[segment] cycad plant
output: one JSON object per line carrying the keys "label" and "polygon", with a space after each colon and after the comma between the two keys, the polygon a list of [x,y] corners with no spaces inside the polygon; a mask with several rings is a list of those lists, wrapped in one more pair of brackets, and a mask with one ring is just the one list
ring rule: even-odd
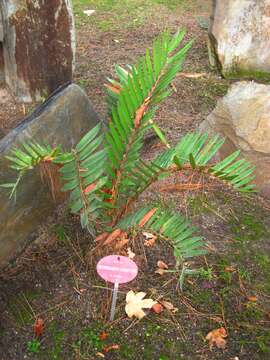
{"label": "cycad plant", "polygon": [[[218,136],[209,138],[208,134],[196,132],[187,134],[174,146],[170,146],[163,133],[153,119],[158,105],[170,94],[170,85],[182,66],[185,57],[193,42],[189,42],[179,50],[179,45],[185,36],[185,31],[178,31],[173,37],[166,31],[155,40],[151,51],[147,49],[144,56],[140,58],[136,64],[125,68],[116,65],[117,80],[109,79],[108,89],[109,123],[105,127],[100,124],[89,131],[70,152],[62,152],[60,146],[54,148],[42,145],[34,141],[23,144],[21,149],[14,149],[8,157],[12,168],[19,172],[16,183],[3,185],[11,189],[11,196],[15,195],[17,187],[24,174],[38,166],[42,169],[42,173],[54,185],[55,173],[53,177],[50,168],[55,167],[62,184],[62,191],[68,193],[71,212],[80,216],[81,226],[90,232],[100,245],[113,247],[117,243],[119,248],[130,231],[149,231],[160,239],[170,242],[173,247],[176,261],[176,269],[182,270],[187,259],[206,253],[204,238],[194,235],[196,229],[182,216],[167,208],[163,208],[159,205],[151,205],[135,210],[134,201],[154,182],[174,174],[180,178],[182,173],[193,172],[201,173],[210,178],[214,177],[241,192],[250,192],[254,190],[254,185],[250,183],[254,177],[252,165],[239,157],[239,151],[235,152],[220,162],[215,164],[212,159],[225,141]],[[154,131],[167,149],[151,161],[143,161],[141,154],[145,133]]]}

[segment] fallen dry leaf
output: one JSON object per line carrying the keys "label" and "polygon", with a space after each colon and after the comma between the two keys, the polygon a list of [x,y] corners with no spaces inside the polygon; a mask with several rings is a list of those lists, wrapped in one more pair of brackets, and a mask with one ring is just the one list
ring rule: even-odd
{"label": "fallen dry leaf", "polygon": [[132,318],[134,316],[139,319],[142,319],[147,314],[142,310],[145,309],[150,309],[158,302],[151,300],[153,299],[143,299],[146,295],[147,294],[143,292],[135,293],[132,290],[127,293],[126,298],[126,302],[125,311],[128,316],[128,317]]}
{"label": "fallen dry leaf", "polygon": [[236,270],[237,269],[231,266],[226,266],[228,267],[225,267],[224,271],[227,272],[235,272]]}
{"label": "fallen dry leaf", "polygon": [[166,309],[172,312],[172,313],[176,313],[178,310],[178,308],[174,307],[175,306],[171,303],[167,301],[161,300],[160,299],[160,303],[164,306],[163,307]]}
{"label": "fallen dry leaf", "polygon": [[257,300],[258,300],[256,296],[251,296],[247,297],[248,301],[253,302],[257,302]]}
{"label": "fallen dry leaf", "polygon": [[161,260],[160,259],[157,263],[158,268],[163,269],[168,269],[169,267],[166,263]]}
{"label": "fallen dry leaf", "polygon": [[111,344],[113,345],[109,345],[103,348],[102,351],[106,353],[112,350],[117,350],[121,347],[117,344]]}
{"label": "fallen dry leaf", "polygon": [[83,13],[88,16],[90,16],[96,11],[94,10],[86,9],[88,10],[84,10]]}
{"label": "fallen dry leaf", "polygon": [[127,250],[127,254],[130,259],[132,259],[137,255],[131,250],[130,246]]}
{"label": "fallen dry leaf", "polygon": [[96,356],[103,358],[105,358],[105,355],[103,353],[99,352],[98,353],[97,351]]}
{"label": "fallen dry leaf", "polygon": [[42,335],[44,328],[44,320],[41,318],[37,318],[34,325],[34,332],[35,336],[39,337],[40,336]]}
{"label": "fallen dry leaf", "polygon": [[226,345],[226,342],[225,338],[227,337],[227,333],[225,328],[223,327],[210,331],[207,335],[205,339],[209,341],[210,350],[212,350],[213,346],[216,345],[216,347],[221,349],[225,349]]}
{"label": "fallen dry leaf", "polygon": [[158,269],[154,272],[160,275],[165,275],[163,274],[167,272],[165,270],[169,268],[167,264],[164,262],[160,260],[157,263]]}
{"label": "fallen dry leaf", "polygon": [[126,237],[126,233],[125,233],[121,235],[115,246],[115,250],[120,250],[129,242],[129,238]]}
{"label": "fallen dry leaf", "polygon": [[116,239],[122,235],[123,231],[120,229],[115,229],[106,239],[104,243],[104,245],[107,245],[111,243]]}
{"label": "fallen dry leaf", "polygon": [[104,331],[100,333],[99,338],[102,342],[103,341],[107,338],[109,334]]}
{"label": "fallen dry leaf", "polygon": [[158,237],[153,234],[148,232],[143,232],[143,236],[144,236],[146,240],[144,241],[144,245],[147,247],[152,247],[155,243],[157,239],[157,238]]}
{"label": "fallen dry leaf", "polygon": [[96,237],[95,240],[97,242],[105,240],[109,235],[109,233],[107,232],[105,232],[101,234]]}
{"label": "fallen dry leaf", "polygon": [[207,73],[186,73],[182,72],[177,75],[177,76],[181,77],[192,78],[198,78],[203,77],[207,75]]}
{"label": "fallen dry leaf", "polygon": [[163,306],[159,303],[155,303],[152,307],[151,309],[157,314],[159,314],[164,310]]}
{"label": "fallen dry leaf", "polygon": [[147,240],[151,239],[155,236],[151,233],[147,232],[144,232],[142,233],[143,235],[146,239]]}
{"label": "fallen dry leaf", "polygon": [[163,269],[159,268],[155,271],[155,273],[161,275],[163,275],[167,272]]}

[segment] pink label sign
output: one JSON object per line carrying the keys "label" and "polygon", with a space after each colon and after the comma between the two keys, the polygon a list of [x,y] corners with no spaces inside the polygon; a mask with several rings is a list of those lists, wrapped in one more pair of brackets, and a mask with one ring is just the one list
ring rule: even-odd
{"label": "pink label sign", "polygon": [[138,270],[136,263],[127,257],[118,255],[111,255],[103,258],[98,262],[97,267],[97,271],[100,276],[105,280],[112,283],[120,283],[118,284],[130,282],[132,280],[137,276]]}

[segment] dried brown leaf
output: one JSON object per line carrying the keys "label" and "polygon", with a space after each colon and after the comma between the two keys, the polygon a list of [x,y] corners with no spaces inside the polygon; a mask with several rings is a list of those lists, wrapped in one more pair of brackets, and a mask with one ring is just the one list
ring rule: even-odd
{"label": "dried brown leaf", "polygon": [[163,275],[167,272],[163,269],[158,268],[155,272],[156,274]]}
{"label": "dried brown leaf", "polygon": [[131,250],[130,246],[127,250],[127,254],[130,259],[132,259],[137,255]]}
{"label": "dried brown leaf", "polygon": [[103,341],[110,335],[106,332],[104,331],[100,333],[99,338],[102,342]]}
{"label": "dried brown leaf", "polygon": [[106,245],[110,244],[122,234],[124,232],[120,229],[115,229],[106,239],[104,243],[104,245]]}
{"label": "dried brown leaf", "polygon": [[141,220],[139,223],[139,226],[142,227],[148,222],[155,213],[157,210],[157,208],[154,208],[152,209],[147,213],[145,215]]}
{"label": "dried brown leaf", "polygon": [[172,312],[172,313],[176,313],[179,309],[175,307],[174,306],[173,304],[169,302],[164,300],[162,300],[158,301],[162,304],[164,308]]}
{"label": "dried brown leaf", "polygon": [[115,250],[121,250],[129,241],[129,239],[127,238],[122,238],[116,243],[115,248]]}
{"label": "dried brown leaf", "polygon": [[113,345],[109,345],[103,348],[102,351],[106,353],[107,353],[112,350],[117,350],[121,347],[117,344],[111,344]]}
{"label": "dried brown leaf", "polygon": [[96,356],[103,358],[105,358],[105,355],[103,353],[99,352],[98,353],[97,351]]}
{"label": "dried brown leaf", "polygon": [[97,242],[105,240],[109,235],[109,233],[107,232],[105,232],[101,234],[95,238],[96,243]]}
{"label": "dried brown leaf", "polygon": [[159,303],[155,303],[152,307],[151,309],[157,314],[159,314],[164,310],[163,306]]}
{"label": "dried brown leaf", "polygon": [[120,94],[121,90],[121,87],[119,85],[115,84],[113,85],[109,84],[105,84],[105,86],[113,92],[117,94]]}
{"label": "dried brown leaf", "polygon": [[142,106],[137,110],[136,115],[134,122],[134,126],[136,130],[139,126],[142,118],[147,108],[147,104],[142,104],[144,105],[140,105]]}
{"label": "dried brown leaf", "polygon": [[145,239],[144,244],[146,247],[150,247],[154,246],[157,239],[156,235],[154,238],[153,236],[153,238],[149,240],[146,240]]}
{"label": "dried brown leaf", "polygon": [[37,318],[34,325],[34,332],[35,336],[39,337],[40,336],[42,335],[44,328],[44,320],[41,318]]}
{"label": "dried brown leaf", "polygon": [[228,267],[225,267],[224,271],[227,272],[235,272],[236,270],[236,268],[231,266],[226,266]]}
{"label": "dried brown leaf", "polygon": [[177,76],[181,77],[190,78],[196,78],[194,79],[198,78],[203,77],[207,75],[207,73],[203,72],[205,73],[188,73],[182,72],[177,75]]}
{"label": "dried brown leaf", "polygon": [[218,348],[223,349],[225,349],[226,345],[226,341],[225,338],[227,337],[227,333],[225,328],[223,327],[216,329],[209,332],[206,337],[206,340],[209,341],[210,350],[212,350],[212,349],[214,345]]}
{"label": "dried brown leaf", "polygon": [[166,263],[161,260],[160,259],[157,263],[158,268],[163,269],[168,269],[169,267]]}
{"label": "dried brown leaf", "polygon": [[91,184],[86,187],[83,191],[86,195],[87,194],[91,192],[96,186],[96,182],[95,182]]}

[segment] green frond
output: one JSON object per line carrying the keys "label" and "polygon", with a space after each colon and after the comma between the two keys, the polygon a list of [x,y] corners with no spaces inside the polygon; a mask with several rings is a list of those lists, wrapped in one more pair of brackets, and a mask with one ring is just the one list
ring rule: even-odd
{"label": "green frond", "polygon": [[70,207],[72,213],[80,214],[81,222],[82,227],[88,229],[91,233],[95,234],[95,221],[100,217],[102,210],[105,206],[103,196],[100,191],[104,186],[107,181],[107,177],[104,175],[104,171],[106,159],[106,153],[102,146],[104,138],[103,134],[101,132],[101,125],[99,124],[86,134],[69,154],[64,156],[58,157],[55,161],[63,165],[60,170],[61,178],[64,183],[62,190],[63,192],[70,191]]}
{"label": "green frond", "polygon": [[109,175],[110,184],[113,184],[114,192],[112,196],[113,203],[118,203],[119,189],[124,186],[122,182],[126,183],[125,174],[131,171],[137,167],[136,159],[139,159],[145,133],[152,128],[164,139],[161,132],[152,121],[156,109],[156,105],[166,98],[170,93],[167,88],[176,75],[180,70],[187,51],[191,45],[191,41],[181,50],[175,51],[184,36],[184,32],[178,33],[171,38],[168,32],[165,32],[156,39],[151,52],[147,48],[145,56],[141,57],[137,63],[126,70],[120,67],[115,68],[120,81],[110,80],[109,92],[113,92],[110,104],[114,103],[111,112],[111,119],[106,136],[106,147],[109,161],[107,171]]}
{"label": "green frond", "polygon": [[185,135],[176,147],[176,156],[179,163],[180,167],[189,163],[193,169],[197,169],[208,173],[217,178],[226,182],[239,191],[244,192],[249,192],[254,190],[255,186],[251,183],[255,177],[253,174],[255,167],[250,164],[249,162],[244,159],[239,157],[240,153],[241,152],[237,151],[224,159],[224,160],[214,165],[208,165],[214,158],[218,151],[224,143],[225,140],[217,135],[213,137],[209,137],[207,133],[198,133],[196,132]]}
{"label": "green frond", "polygon": [[255,178],[254,171],[256,167],[249,162],[242,158],[239,158],[240,151],[236,151],[215,165],[209,168],[209,173],[214,176],[222,180],[227,182],[232,185],[232,187],[241,192],[251,192],[255,191],[255,184],[252,184],[252,182]]}
{"label": "green frond", "polygon": [[218,151],[224,143],[225,140],[219,136],[209,137],[207,133],[194,132],[186,134],[174,148],[167,150],[156,158],[153,163],[162,168],[169,168],[172,164],[176,164],[180,171],[182,169],[188,164],[193,170],[200,171],[215,177],[226,182],[238,191],[245,192],[249,192],[254,191],[255,185],[251,184],[254,178],[254,171],[255,167],[251,165],[248,161],[240,157],[240,151],[235,152],[216,164],[211,164]]}
{"label": "green frond", "polygon": [[23,149],[15,148],[11,149],[10,154],[5,157],[10,161],[9,167],[17,172],[18,172],[17,180],[13,183],[5,184],[1,184],[0,186],[6,188],[10,188],[10,193],[9,197],[12,198],[14,195],[16,198],[16,191],[19,184],[22,179],[27,172],[32,170],[45,160],[48,159],[52,159],[57,156],[61,152],[60,147],[54,148],[48,145],[41,145],[36,143],[32,141],[27,143],[24,143],[21,145]]}
{"label": "green frond", "polygon": [[165,210],[158,208],[149,220],[140,228],[140,223],[145,216],[153,207],[148,206],[141,209],[134,213],[129,215],[121,220],[117,225],[117,227],[128,232],[131,228],[135,228],[152,233],[163,240],[168,241],[172,244],[177,267],[183,264],[184,260],[205,254],[207,251],[204,249],[205,243],[202,237],[193,235],[198,230],[190,224],[186,219],[170,210]]}

